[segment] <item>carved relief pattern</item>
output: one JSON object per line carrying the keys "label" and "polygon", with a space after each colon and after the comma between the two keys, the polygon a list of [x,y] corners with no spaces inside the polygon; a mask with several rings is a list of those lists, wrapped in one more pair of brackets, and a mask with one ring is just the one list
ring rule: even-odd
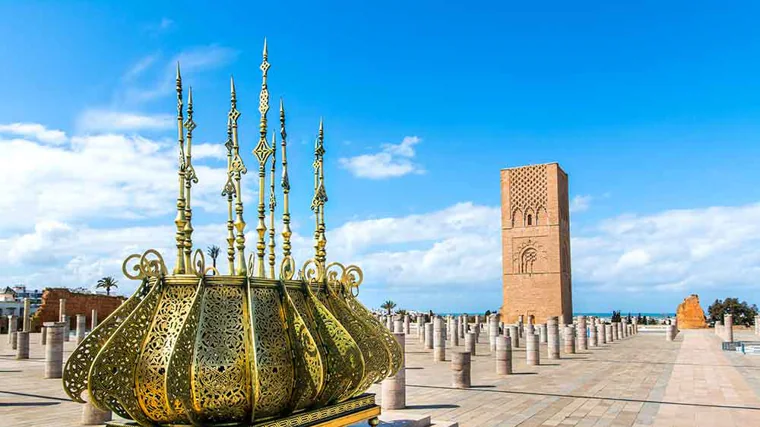
{"label": "carved relief pattern", "polygon": [[192,304],[196,290],[194,285],[178,284],[167,284],[164,288],[163,295],[157,309],[136,368],[136,391],[144,412],[150,418],[156,422],[166,423],[176,419],[176,415],[165,398],[168,362],[177,337],[180,332],[180,328]]}
{"label": "carved relief pattern", "polygon": [[69,357],[64,368],[63,378],[64,390],[75,402],[85,403],[81,396],[82,392],[88,389],[90,369],[97,355],[111,336],[149,292],[150,286],[148,280],[143,280],[133,295],[120,306],[107,318],[88,334],[82,342]]}
{"label": "carved relief pattern", "polygon": [[[518,209],[520,215],[527,214],[528,211],[532,211],[534,219],[539,211],[545,212],[548,201],[547,196],[547,178],[546,165],[533,165],[509,170],[509,176],[510,188],[509,188],[511,215],[511,219],[514,224],[516,219],[514,216]],[[519,218],[520,224],[523,218]],[[533,224],[536,224],[535,219]]]}
{"label": "carved relief pattern", "polygon": [[545,254],[542,246],[532,239],[525,240],[514,250],[513,260],[514,272],[520,274],[531,274],[535,272],[540,272],[533,267],[540,258],[544,258]]}
{"label": "carved relief pattern", "polygon": [[246,334],[245,293],[242,286],[208,286],[205,291],[195,344],[193,367],[193,397],[196,406],[203,409],[200,419],[205,423],[240,421],[247,419],[251,412],[250,401],[249,369],[246,356]]}

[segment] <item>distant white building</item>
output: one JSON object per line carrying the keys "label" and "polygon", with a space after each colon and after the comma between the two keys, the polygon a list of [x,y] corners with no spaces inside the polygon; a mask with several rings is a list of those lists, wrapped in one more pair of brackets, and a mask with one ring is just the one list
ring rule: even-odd
{"label": "distant white building", "polygon": [[15,285],[17,286],[7,287],[0,293],[0,316],[16,315],[19,316],[23,315],[23,303],[25,298],[30,298],[31,307],[30,314],[33,314],[41,304],[42,300],[42,291],[34,290],[27,290],[26,285]]}

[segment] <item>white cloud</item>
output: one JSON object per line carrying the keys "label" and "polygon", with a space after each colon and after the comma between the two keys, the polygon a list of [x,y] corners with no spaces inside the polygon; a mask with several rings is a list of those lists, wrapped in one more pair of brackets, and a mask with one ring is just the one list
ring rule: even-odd
{"label": "white cloud", "polygon": [[220,160],[226,158],[227,153],[226,149],[224,145],[220,143],[206,143],[196,144],[194,143],[192,147],[192,158],[195,159],[211,158]]}
{"label": "white cloud", "polygon": [[620,288],[632,290],[687,290],[696,291],[700,289],[735,286],[757,286],[756,278],[760,275],[760,203],[735,207],[715,207],[700,209],[674,210],[643,216],[622,216],[605,220],[587,235],[573,238],[572,247],[574,283],[585,283],[609,290]]}
{"label": "white cloud", "polygon": [[129,81],[137,78],[141,75],[153,65],[158,60],[160,55],[158,53],[154,53],[141,58],[134,64],[128,69],[124,76],[124,80]]}
{"label": "white cloud", "polygon": [[171,129],[176,123],[176,117],[168,114],[152,115],[146,115],[135,113],[100,110],[86,110],[79,117],[77,123],[78,130],[82,132],[113,132],[163,130]]}
{"label": "white cloud", "polygon": [[65,143],[67,139],[65,132],[58,130],[51,130],[40,124],[34,123],[14,123],[10,124],[0,124],[0,134],[8,134],[31,138],[44,143],[58,145]]}
{"label": "white cloud", "polygon": [[591,200],[594,198],[589,195],[575,195],[571,201],[569,209],[571,213],[577,213],[586,211],[589,209]]}
{"label": "white cloud", "polygon": [[379,179],[403,176],[412,173],[420,174],[425,172],[423,169],[412,161],[415,154],[414,145],[420,143],[421,139],[415,136],[407,136],[398,144],[384,144],[380,152],[373,154],[368,154],[352,157],[339,159],[339,163],[357,177],[373,179]]}
{"label": "white cloud", "polygon": [[[176,197],[176,179],[177,158],[176,143],[156,141],[137,136],[107,135],[73,136],[70,143],[60,146],[52,146],[25,139],[0,140],[0,180],[3,184],[3,194],[0,198],[0,230],[25,229],[41,222],[54,221],[64,223],[96,220],[147,218],[169,214],[173,211]],[[199,162],[194,165],[201,183],[193,188],[193,207],[213,213],[224,211],[219,194],[226,180],[226,166],[212,167]],[[248,198],[253,180],[245,180],[244,199]]]}

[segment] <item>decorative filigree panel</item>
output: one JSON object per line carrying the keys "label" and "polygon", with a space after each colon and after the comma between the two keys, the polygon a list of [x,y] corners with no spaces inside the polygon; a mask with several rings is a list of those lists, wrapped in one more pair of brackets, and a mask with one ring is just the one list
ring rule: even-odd
{"label": "decorative filigree panel", "polygon": [[529,211],[532,212],[533,218],[541,211],[545,212],[548,201],[547,196],[547,178],[546,165],[533,165],[513,169],[509,169],[509,180],[510,184],[509,189],[511,213],[513,224],[517,221],[523,221],[523,218],[515,218],[515,214],[527,216]]}
{"label": "decorative filigree panel", "polygon": [[278,289],[274,287],[262,288],[250,288],[254,345],[256,349],[256,363],[257,377],[255,413],[257,417],[265,417],[277,415],[283,412],[288,408],[295,381],[291,344],[286,333],[286,327],[284,311],[281,305]]}
{"label": "decorative filigree panel", "polygon": [[155,314],[136,367],[136,391],[142,408],[146,415],[154,421],[160,423],[167,423],[177,419],[177,415],[167,399],[167,370],[170,357],[174,349],[174,345],[193,302],[196,291],[196,286],[192,284],[171,284],[167,283],[164,287],[163,294]]}
{"label": "decorative filigree panel", "polygon": [[293,356],[295,376],[298,379],[291,398],[290,410],[298,410],[310,407],[315,403],[324,385],[324,366],[318,348],[317,343],[309,331],[303,318],[296,308],[285,287],[281,285],[280,289],[290,340],[293,346]]}
{"label": "decorative filigree panel", "polygon": [[116,414],[125,418],[133,419],[143,425],[148,425],[152,424],[144,414],[135,395],[134,374],[137,358],[161,296],[161,281],[157,278],[152,278],[153,288],[123,323],[114,333],[94,361],[91,368],[89,389],[93,404],[102,409],[112,410]]}
{"label": "decorative filigree panel", "polygon": [[196,334],[198,330],[204,287],[202,279],[197,286],[190,308],[182,324],[169,359],[166,382],[167,401],[182,422],[186,417],[194,424],[200,423],[193,401],[192,390],[192,363],[194,356]]}
{"label": "decorative filigree panel", "polygon": [[399,371],[403,363],[404,357],[404,353],[399,343],[386,327],[365,307],[352,295],[350,294],[346,296],[346,301],[349,307],[354,311],[361,314],[361,316],[374,328],[373,335],[377,341],[379,338],[383,343],[386,350],[389,354],[390,364],[387,376],[393,376]]}
{"label": "decorative filigree panel", "polygon": [[239,422],[249,419],[252,409],[251,385],[249,381],[249,368],[246,350],[246,297],[243,286],[206,286],[202,304],[192,364],[193,375],[192,389],[194,408],[201,408],[197,418],[204,423]]}
{"label": "decorative filigree panel", "polygon": [[69,357],[64,368],[63,375],[64,390],[75,402],[85,403],[81,396],[82,392],[88,389],[90,369],[95,358],[111,336],[144,298],[152,286],[144,278],[135,293],[94,329],[90,332]]}
{"label": "decorative filigree panel", "polygon": [[362,379],[354,390],[354,394],[360,394],[367,390],[371,384],[385,378],[389,368],[389,354],[387,350],[377,343],[374,339],[371,326],[367,325],[359,315],[350,309],[342,295],[338,295],[334,290],[335,286],[329,284],[326,289],[318,294],[321,301],[329,308],[331,312],[346,329],[357,344],[361,350],[365,366]]}
{"label": "decorative filigree panel", "polygon": [[310,286],[305,284],[303,288],[306,293],[306,303],[311,312],[323,341],[327,365],[327,375],[324,388],[320,400],[321,404],[334,403],[349,398],[363,377],[363,358],[359,347],[346,330],[321,302],[311,290]]}

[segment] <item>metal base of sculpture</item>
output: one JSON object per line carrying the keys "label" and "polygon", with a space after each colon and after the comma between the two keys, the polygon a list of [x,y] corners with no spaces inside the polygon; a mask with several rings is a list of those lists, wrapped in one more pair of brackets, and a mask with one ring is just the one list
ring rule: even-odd
{"label": "metal base of sculpture", "polygon": [[[283,418],[255,423],[250,426],[252,427],[342,427],[365,421],[372,427],[379,423],[378,417],[382,410],[375,403],[375,394],[364,394],[355,398],[340,403],[317,409],[302,412]],[[106,427],[135,427],[140,425],[135,422],[128,422],[113,421],[106,423]],[[171,424],[172,427],[182,427],[190,425]]]}

